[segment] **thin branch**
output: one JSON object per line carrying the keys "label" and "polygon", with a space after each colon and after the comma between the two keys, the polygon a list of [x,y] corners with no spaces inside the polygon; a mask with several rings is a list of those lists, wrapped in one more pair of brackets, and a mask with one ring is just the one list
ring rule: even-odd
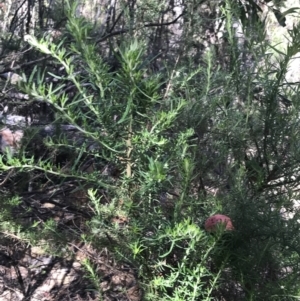
{"label": "thin branch", "polygon": [[[143,26],[144,28],[149,27],[155,27],[168,26],[173,24],[177,22],[184,14],[185,13],[183,13],[178,16],[178,17],[173,20],[169,22],[163,23],[152,23],[146,24]],[[113,32],[112,32],[108,34],[102,38],[98,39],[96,42],[96,44],[100,43],[111,37],[125,33],[129,32],[129,29],[122,29],[124,30],[120,30]],[[135,30],[138,28],[134,28],[130,30]]]}
{"label": "thin branch", "polygon": [[51,56],[48,55],[44,57],[36,60],[24,63],[19,65],[15,67],[10,67],[5,69],[1,71],[0,77],[4,77],[2,75],[6,73],[15,71],[24,68],[22,67],[38,64],[36,63],[41,62],[50,58]]}

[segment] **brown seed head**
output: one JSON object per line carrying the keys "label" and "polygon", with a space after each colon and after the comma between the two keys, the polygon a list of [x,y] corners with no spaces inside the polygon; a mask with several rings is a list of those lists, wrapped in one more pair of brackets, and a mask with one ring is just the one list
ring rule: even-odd
{"label": "brown seed head", "polygon": [[217,228],[221,223],[224,224],[224,228],[229,231],[234,230],[234,227],[231,220],[228,216],[220,214],[216,214],[208,218],[205,223],[205,230],[209,232],[214,232],[218,229]]}

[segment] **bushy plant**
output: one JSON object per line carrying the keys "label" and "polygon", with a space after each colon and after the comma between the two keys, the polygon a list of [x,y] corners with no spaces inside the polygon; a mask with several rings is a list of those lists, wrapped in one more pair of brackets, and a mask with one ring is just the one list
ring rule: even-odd
{"label": "bushy plant", "polygon": [[[3,156],[1,167],[4,172],[11,170],[30,173],[34,182],[34,172],[41,174],[39,187],[49,182],[62,187],[67,183],[83,189],[87,195],[83,203],[73,207],[86,213],[83,226],[63,228],[51,218],[22,223],[21,219],[12,223],[1,222],[1,230],[17,232],[20,239],[32,244],[44,239],[52,251],[61,254],[66,250],[65,246],[73,240],[88,243],[97,249],[108,248],[119,261],[125,262],[135,269],[146,300],[290,300],[299,294],[299,231],[298,214],[294,202],[298,195],[299,132],[297,87],[286,82],[285,77],[291,57],[299,50],[299,36],[296,28],[290,32],[291,42],[275,67],[266,51],[269,46],[262,27],[264,23],[248,19],[242,46],[232,25],[243,16],[243,9],[226,0],[220,8],[220,17],[225,21],[223,51],[227,61],[225,67],[221,69],[218,46],[205,49],[201,60],[203,65],[195,67],[189,56],[190,44],[185,45],[183,58],[174,65],[168,64],[158,74],[149,68],[152,59],[147,53],[147,39],[139,37],[110,47],[119,64],[112,69],[98,51],[99,45],[90,39],[91,25],[82,18],[75,18],[76,5],[69,5],[67,14],[66,39],[56,44],[46,37],[41,40],[28,34],[26,41],[39,52],[50,57],[60,68],[36,69],[19,87],[33,99],[49,105],[55,114],[55,129],[67,124],[75,130],[72,138],[62,133],[41,141],[52,157],[40,158],[26,147],[13,159],[8,153]],[[219,212],[228,214],[232,218],[235,230],[206,233],[202,226],[208,215]],[[101,290],[99,285],[100,277],[89,261],[85,261],[84,266],[96,289]],[[6,202],[1,217],[11,219],[15,208],[20,205],[21,200]],[[56,160],[56,154],[64,152],[64,160]],[[65,209],[64,201],[60,206]]]}

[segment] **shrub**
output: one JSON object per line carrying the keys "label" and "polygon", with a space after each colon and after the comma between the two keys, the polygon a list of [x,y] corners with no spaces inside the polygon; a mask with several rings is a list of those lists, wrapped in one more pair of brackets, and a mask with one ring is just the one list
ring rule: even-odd
{"label": "shrub", "polygon": [[[57,44],[47,38],[39,39],[27,34],[26,40],[37,52],[49,56],[54,65],[47,69],[36,69],[19,87],[36,101],[49,105],[55,114],[54,126],[60,129],[67,124],[75,130],[73,135],[58,134],[42,141],[53,157],[39,158],[26,149],[13,159],[8,155],[2,157],[1,168],[5,171],[27,172],[37,187],[57,187],[63,192],[69,185],[74,188],[69,195],[73,198],[79,188],[85,192],[83,201],[70,205],[64,197],[54,204],[63,210],[67,207],[84,216],[84,223],[75,228],[62,226],[51,217],[35,219],[30,223],[22,223],[22,216],[10,226],[10,231],[18,232],[19,238],[33,244],[44,239],[51,252],[60,255],[67,252],[65,246],[74,241],[84,241],[99,250],[106,246],[117,259],[136,269],[146,300],[288,300],[299,293],[298,277],[299,231],[298,214],[293,202],[297,196],[299,155],[298,106],[297,88],[284,80],[289,62],[298,49],[299,39],[296,28],[290,32],[292,40],[275,67],[266,53],[268,45],[260,22],[248,24],[243,47],[235,34],[233,23],[241,17],[241,9],[228,0],[220,9],[226,28],[223,47],[227,60],[225,68],[220,68],[217,46],[206,49],[202,58],[203,65],[195,67],[190,63],[187,49],[182,62],[174,65],[167,64],[160,74],[147,67],[152,63],[147,53],[147,39],[135,38],[112,48],[118,63],[113,70],[99,53],[97,44],[91,41],[91,25],[82,18],[74,18],[76,6],[69,5],[67,14],[66,39]],[[225,231],[221,228],[212,233],[206,233],[203,226],[207,216],[219,213],[231,216],[235,231]],[[99,277],[89,261],[84,262],[87,274],[100,292]],[[20,201],[8,203],[5,198],[5,208],[2,215],[11,218]],[[63,160],[55,160],[57,154],[64,153]],[[28,211],[39,212],[31,205],[27,205]],[[0,229],[4,230],[7,224],[2,221]],[[293,217],[281,213],[294,212]]]}

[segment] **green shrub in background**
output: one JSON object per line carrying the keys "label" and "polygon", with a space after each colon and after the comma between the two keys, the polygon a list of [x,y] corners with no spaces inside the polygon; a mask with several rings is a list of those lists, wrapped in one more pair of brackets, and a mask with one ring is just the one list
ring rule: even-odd
{"label": "green shrub in background", "polygon": [[[208,48],[203,56],[203,66],[194,66],[185,52],[176,67],[166,64],[164,73],[157,74],[148,68],[151,61],[147,55],[147,39],[136,38],[112,48],[118,60],[118,68],[112,72],[97,51],[98,45],[89,40],[90,26],[83,18],[74,18],[76,6],[70,6],[67,15],[67,39],[56,45],[46,38],[39,40],[32,36],[26,36],[27,42],[39,52],[48,55],[60,67],[59,72],[37,69],[22,87],[31,97],[50,105],[55,112],[56,124],[72,124],[83,139],[80,145],[61,139],[47,142],[48,148],[60,150],[62,146],[67,150],[71,165],[67,169],[48,160],[28,159],[28,153],[1,163],[2,170],[32,171],[45,173],[51,181],[60,183],[69,178],[76,178],[76,183],[89,190],[89,205],[93,214],[87,219],[84,230],[71,231],[59,228],[52,220],[17,225],[6,223],[19,201],[7,203],[2,213],[1,229],[17,234],[20,239],[32,244],[47,239],[50,252],[62,253],[69,241],[78,240],[90,243],[99,250],[106,246],[118,260],[125,261],[135,268],[146,300],[291,300],[299,298],[299,256],[300,248],[298,214],[293,202],[297,199],[299,151],[298,87],[284,81],[289,62],[300,46],[297,28],[290,32],[292,42],[275,67],[267,55],[268,43],[258,22],[250,24],[245,38],[247,42],[241,47],[235,35],[233,22],[241,17],[239,10],[232,1],[227,0],[221,8],[221,17],[226,20],[224,51],[228,68],[220,67],[216,47]],[[232,218],[235,228],[232,232],[209,234],[201,227],[206,218],[215,212],[224,213]],[[97,168],[91,174],[81,169],[81,162],[89,158]],[[89,262],[85,262],[87,276],[97,283],[99,277]],[[102,171],[109,163],[118,170],[118,177],[109,176]],[[121,226],[110,221],[115,216],[126,217],[127,224]],[[295,214],[291,217],[282,214],[284,210]],[[49,76],[57,80],[56,84],[48,80]]]}

